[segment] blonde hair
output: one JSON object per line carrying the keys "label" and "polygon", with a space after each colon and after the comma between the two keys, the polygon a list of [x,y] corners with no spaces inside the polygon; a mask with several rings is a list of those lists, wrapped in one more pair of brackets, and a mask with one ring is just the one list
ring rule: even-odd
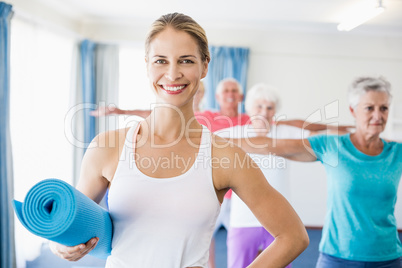
{"label": "blonde hair", "polygon": [[145,43],[145,49],[146,57],[148,56],[150,44],[153,39],[157,34],[170,27],[178,31],[183,31],[192,36],[197,43],[199,48],[200,55],[203,62],[207,61],[209,64],[210,60],[210,54],[208,46],[208,41],[204,29],[194,20],[189,16],[179,13],[171,13],[162,16],[158,19],[152,24],[147,36]]}

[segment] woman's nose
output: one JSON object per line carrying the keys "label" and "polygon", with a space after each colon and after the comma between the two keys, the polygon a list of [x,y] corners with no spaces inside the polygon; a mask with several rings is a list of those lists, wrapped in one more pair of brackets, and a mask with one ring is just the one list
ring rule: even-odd
{"label": "woman's nose", "polygon": [[268,110],[263,108],[263,109],[260,110],[260,115],[266,117],[268,113]]}
{"label": "woman's nose", "polygon": [[180,71],[179,67],[175,64],[171,64],[168,68],[165,74],[165,77],[171,81],[175,81],[183,76],[181,72]]}
{"label": "woman's nose", "polygon": [[381,113],[380,109],[375,109],[375,110],[372,115],[374,116],[372,117],[376,120],[380,120],[382,117],[382,111]]}

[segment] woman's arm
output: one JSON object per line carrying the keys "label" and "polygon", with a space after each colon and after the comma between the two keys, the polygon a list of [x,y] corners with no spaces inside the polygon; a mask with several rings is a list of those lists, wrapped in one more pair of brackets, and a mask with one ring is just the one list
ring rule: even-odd
{"label": "woman's arm", "polygon": [[[95,137],[87,149],[83,159],[81,167],[80,178],[76,188],[81,192],[93,200],[97,203],[101,201],[105,194],[116,169],[118,161],[121,145],[124,141],[126,130],[118,130],[105,133],[102,133]],[[90,252],[97,244],[99,238],[95,237],[84,243],[70,247],[53,242],[49,243],[51,251],[56,255],[63,259],[70,261],[77,261]]]}
{"label": "woman's arm", "polygon": [[310,145],[309,141],[306,139],[274,139],[266,137],[252,137],[254,138],[228,139],[233,143],[248,153],[261,154],[265,155],[272,154],[296,161],[308,162],[312,162],[318,160]]}
{"label": "woman's arm", "polygon": [[99,117],[111,115],[134,115],[139,116],[145,118],[149,116],[151,112],[151,110],[124,110],[117,108],[119,107],[111,106],[100,106],[99,108],[91,112],[90,114],[95,117]]}
{"label": "woman's arm", "polygon": [[261,171],[255,162],[239,148],[232,145],[224,148],[221,146],[214,146],[213,151],[213,159],[225,159],[223,162],[228,166],[217,165],[213,166],[213,173],[214,183],[219,199],[221,191],[230,188],[244,201],[267,231],[275,238],[274,242],[258,256],[258,258],[248,267],[284,267],[294,260],[308,245],[309,241],[307,233],[303,224],[298,216],[286,199],[269,184]]}
{"label": "woman's arm", "polygon": [[348,125],[342,125],[336,126],[329,124],[310,123],[306,121],[302,120],[294,119],[296,120],[282,120],[275,123],[277,125],[287,125],[296,127],[315,132],[323,131],[327,130],[336,131],[342,134],[350,133],[350,130],[354,128],[356,126]]}

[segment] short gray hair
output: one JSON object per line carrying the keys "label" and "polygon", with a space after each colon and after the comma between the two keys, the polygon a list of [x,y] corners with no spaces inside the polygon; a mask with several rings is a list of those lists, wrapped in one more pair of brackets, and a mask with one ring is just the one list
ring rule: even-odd
{"label": "short gray hair", "polygon": [[374,77],[376,76],[362,76],[356,78],[352,83],[349,88],[348,97],[349,101],[349,105],[354,108],[359,104],[361,97],[370,91],[383,92],[387,93],[388,97],[389,105],[392,99],[391,90],[391,84],[382,76]]}
{"label": "short gray hair", "polygon": [[239,90],[239,93],[242,94],[243,94],[243,89],[241,85],[236,79],[232,78],[225,78],[218,83],[215,94],[218,95],[223,91],[224,85],[227,82],[232,82],[236,84]]}
{"label": "short gray hair", "polygon": [[273,87],[262,83],[255,85],[247,91],[247,93],[245,101],[245,109],[248,114],[251,110],[256,100],[261,99],[275,103],[275,109],[279,111],[280,105],[280,99],[276,88]]}

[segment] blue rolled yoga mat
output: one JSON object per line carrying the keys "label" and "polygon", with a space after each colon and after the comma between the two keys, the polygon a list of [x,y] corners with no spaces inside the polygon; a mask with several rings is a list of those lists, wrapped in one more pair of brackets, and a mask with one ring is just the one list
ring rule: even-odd
{"label": "blue rolled yoga mat", "polygon": [[36,235],[67,246],[74,246],[86,242],[94,237],[99,237],[98,245],[88,254],[105,260],[111,251],[112,233],[112,222],[109,213],[95,202],[73,187],[64,181],[57,179],[46,179],[33,186],[28,192],[23,203],[14,200],[13,205],[16,213],[23,226],[31,232]]}

